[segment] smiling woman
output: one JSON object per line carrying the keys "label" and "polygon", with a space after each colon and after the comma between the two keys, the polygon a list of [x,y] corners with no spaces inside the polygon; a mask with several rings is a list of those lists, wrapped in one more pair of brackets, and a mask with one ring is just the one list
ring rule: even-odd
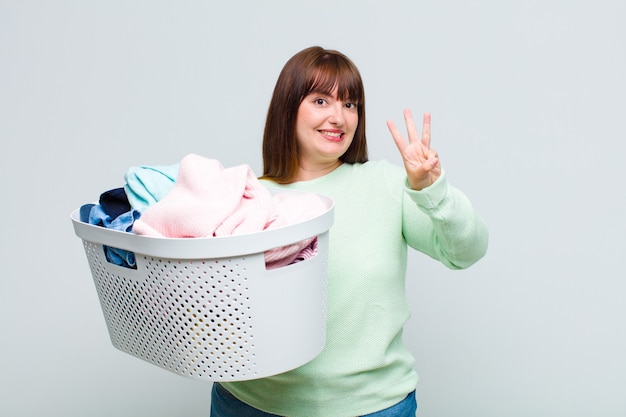
{"label": "smiling woman", "polygon": [[402,330],[409,316],[405,285],[408,246],[438,260],[453,270],[469,267],[484,255],[487,245],[487,230],[467,198],[447,182],[436,152],[430,148],[430,115],[425,115],[422,137],[418,135],[411,113],[405,109],[408,143],[393,123],[387,123],[393,139],[403,159],[405,169],[383,161],[368,161],[365,131],[364,92],[361,77],[355,65],[344,54],[314,46],[298,53],[288,61],[279,76],[269,108],[263,141],[264,181],[277,188],[316,192],[332,197],[335,205],[335,221],[329,232],[326,345],[321,354],[305,365],[282,374],[254,380],[214,384],[211,417],[241,416],[277,416],[345,417],[365,415],[407,417],[415,415],[416,403],[414,394],[418,378],[413,368],[414,359],[402,340]]}
{"label": "smiling woman", "polygon": [[298,148],[298,168],[294,180],[299,181],[313,179],[331,172],[342,163],[339,158],[346,152],[352,143],[358,123],[357,103],[345,102],[337,98],[336,89],[330,96],[320,92],[314,92],[306,96],[298,108],[296,128],[296,136]]}
{"label": "smiling woman", "polygon": [[321,110],[334,108],[338,104],[344,104],[346,109],[356,116],[354,132],[350,135],[344,135],[342,142],[347,148],[334,159],[349,163],[362,163],[368,161],[365,131],[365,99],[362,79],[356,66],[344,55],[336,51],[327,51],[320,47],[310,47],[295,55],[287,62],[279,75],[269,107],[264,133],[263,150],[264,178],[282,184],[293,182],[301,162],[298,148],[301,144],[297,132],[297,122],[300,112],[305,112],[309,105],[318,109],[317,123],[326,123],[326,126],[311,126],[316,130],[321,128],[330,129],[330,133],[343,129],[332,124],[332,121],[320,122],[320,118],[328,113]]}

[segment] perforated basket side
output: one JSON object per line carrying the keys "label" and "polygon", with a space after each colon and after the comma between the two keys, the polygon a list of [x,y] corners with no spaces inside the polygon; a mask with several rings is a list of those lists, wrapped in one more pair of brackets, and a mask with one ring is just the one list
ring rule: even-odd
{"label": "perforated basket side", "polygon": [[138,255],[138,272],[109,264],[104,257],[101,244],[85,241],[84,245],[111,340],[116,348],[176,373],[203,379],[218,380],[240,379],[255,376],[255,348],[252,338],[253,320],[251,311],[246,258],[199,261],[160,259]]}
{"label": "perforated basket side", "polygon": [[317,256],[294,265],[265,271],[263,254],[232,258],[189,260],[161,258],[137,254],[137,270],[130,269],[111,264],[106,260],[101,243],[83,241],[86,253],[112,344],[122,351],[180,375],[211,381],[232,381],[258,378],[280,373],[306,363],[322,351],[325,343],[327,232],[317,237],[320,241]]}

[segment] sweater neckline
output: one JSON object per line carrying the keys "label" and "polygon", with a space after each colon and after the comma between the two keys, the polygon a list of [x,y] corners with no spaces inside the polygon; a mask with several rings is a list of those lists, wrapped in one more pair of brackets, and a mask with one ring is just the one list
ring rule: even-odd
{"label": "sweater neckline", "polygon": [[287,185],[292,186],[296,188],[305,188],[309,186],[314,186],[323,184],[333,180],[337,177],[343,175],[343,173],[352,168],[353,164],[347,163],[343,163],[332,171],[315,179],[299,181]]}

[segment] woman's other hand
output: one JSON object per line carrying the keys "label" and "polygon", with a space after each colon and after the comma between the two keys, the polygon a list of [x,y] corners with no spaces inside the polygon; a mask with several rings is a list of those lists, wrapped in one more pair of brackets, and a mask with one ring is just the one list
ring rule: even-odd
{"label": "woman's other hand", "polygon": [[404,109],[404,115],[408,136],[408,144],[392,120],[388,120],[387,124],[396,145],[401,154],[411,188],[415,190],[421,190],[431,185],[438,179],[441,174],[441,168],[437,152],[430,148],[430,114],[425,112],[423,120],[422,136],[420,140],[410,109]]}

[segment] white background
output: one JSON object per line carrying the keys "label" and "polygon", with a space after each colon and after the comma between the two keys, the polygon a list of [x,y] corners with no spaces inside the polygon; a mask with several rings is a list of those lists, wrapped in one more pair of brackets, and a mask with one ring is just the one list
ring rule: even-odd
{"label": "white background", "polygon": [[172,164],[191,152],[218,159],[226,166],[248,163],[260,175],[260,146],[265,113],[278,72],[289,57],[307,46],[318,45],[344,52],[360,67],[366,86],[368,136],[371,159],[400,160],[384,123],[389,117],[401,124],[403,107],[433,113],[433,147],[439,152],[450,181],[468,195],[489,225],[491,236],[489,254],[470,270],[452,272],[418,253],[411,254],[408,283],[413,315],[406,328],[406,341],[414,353],[421,380],[418,389],[419,417],[482,416],[626,416],[626,275],[623,268],[626,243],[624,175],[626,128],[626,3],[620,0],[572,1],[293,1],[0,1],[0,135],[2,139],[0,319],[0,416],[208,416],[210,384],[183,378],[116,351],[110,343],[80,240],[74,234],[68,214],[81,204],[95,200],[101,192],[121,185],[128,166]]}

